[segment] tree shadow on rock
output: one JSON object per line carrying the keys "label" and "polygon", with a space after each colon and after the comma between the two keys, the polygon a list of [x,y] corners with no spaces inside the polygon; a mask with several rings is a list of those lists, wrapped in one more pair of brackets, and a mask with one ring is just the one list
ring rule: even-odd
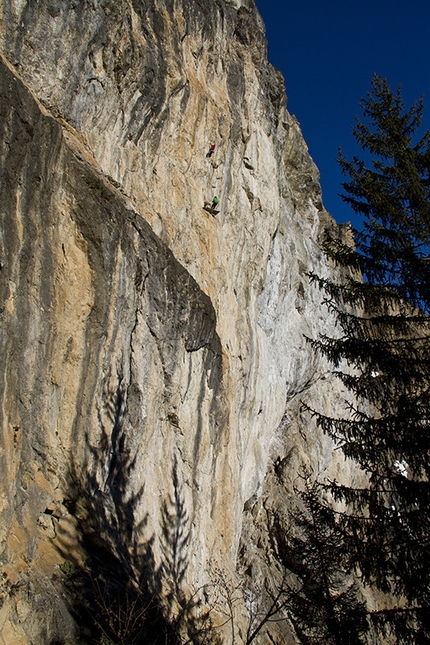
{"label": "tree shadow on rock", "polygon": [[189,519],[179,481],[177,459],[175,458],[172,470],[173,496],[169,498],[169,501],[164,501],[162,507],[162,524],[161,529],[162,533],[161,546],[163,557],[163,561],[161,565],[161,573],[163,578],[168,581],[172,589],[172,594],[178,595],[187,572],[188,565],[187,550],[190,538],[190,532],[188,528]]}
{"label": "tree shadow on rock", "polygon": [[144,500],[144,486],[134,491],[131,479],[137,461],[129,444],[124,421],[126,416],[126,389],[122,375],[118,375],[116,390],[110,393],[105,390],[103,409],[98,412],[100,435],[97,445],[93,444],[87,434],[86,445],[87,464],[84,469],[75,466],[70,474],[68,499],[64,502],[70,514],[69,524],[63,523],[57,534],[57,547],[66,560],[62,568],[62,579],[66,587],[70,609],[81,629],[82,641],[89,645],[146,645],[215,642],[210,636],[212,629],[208,610],[203,609],[199,593],[187,593],[182,589],[188,565],[189,521],[179,480],[177,460],[172,468],[173,496],[163,503],[161,510],[160,545],[163,558],[161,564],[156,563],[154,555],[155,535],[145,540],[141,537],[147,532],[148,516],[139,519],[138,509]]}
{"label": "tree shadow on rock", "polygon": [[186,575],[189,563],[188,550],[190,539],[189,518],[179,478],[177,460],[175,456],[172,472],[173,495],[168,500],[163,502],[162,509],[161,539],[160,543],[163,559],[159,569],[159,578],[163,591],[164,600],[169,620],[182,642],[187,642],[200,644],[217,642],[210,615],[211,611],[209,607],[204,607],[201,600],[201,592],[205,589],[190,591],[186,589]]}
{"label": "tree shadow on rock", "polygon": [[85,454],[86,462],[84,469],[75,463],[69,480],[69,498],[65,503],[70,514],[69,528],[63,524],[62,530],[57,532],[57,546],[66,561],[63,570],[71,611],[81,629],[84,642],[93,645],[129,645],[167,643],[175,645],[178,641],[161,605],[159,575],[153,553],[154,536],[143,541],[142,536],[147,526],[148,516],[139,519],[138,509],[144,497],[144,486],[134,491],[131,478],[137,460],[128,443],[125,425],[126,409],[126,389],[123,377],[119,373],[115,390],[110,393],[105,386],[103,406],[98,412],[100,434],[96,445],[86,436]]}

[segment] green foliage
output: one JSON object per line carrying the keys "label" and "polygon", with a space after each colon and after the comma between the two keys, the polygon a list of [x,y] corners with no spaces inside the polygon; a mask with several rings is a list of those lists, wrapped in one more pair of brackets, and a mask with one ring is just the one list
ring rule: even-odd
{"label": "green foliage", "polygon": [[363,232],[355,232],[356,250],[335,240],[327,240],[327,253],[338,265],[349,270],[349,276],[341,283],[310,277],[323,291],[327,304],[336,317],[340,333],[337,338],[325,337],[312,341],[314,347],[331,361],[340,379],[355,397],[356,403],[345,418],[329,418],[313,410],[320,427],[340,445],[346,456],[355,460],[368,475],[369,485],[366,490],[356,490],[333,483],[330,488],[335,498],[348,504],[350,511],[343,516],[341,527],[349,541],[349,556],[364,583],[394,597],[393,608],[373,613],[372,622],[381,632],[392,633],[397,643],[414,644],[429,642],[430,586],[430,563],[428,557],[430,535],[430,269],[430,136],[428,132],[414,143],[414,138],[421,122],[423,106],[422,99],[405,112],[399,90],[393,95],[385,79],[375,76],[372,82],[372,91],[362,102],[366,124],[358,120],[353,132],[362,150],[371,156],[370,167],[356,156],[349,162],[340,154],[340,164],[349,181],[344,183],[344,200],[363,217]]}
{"label": "green foliage", "polygon": [[349,175],[349,181],[342,184],[346,193],[341,198],[364,218],[364,229],[356,237],[358,259],[365,279],[371,282],[395,286],[398,292],[427,312],[430,293],[430,264],[428,260],[430,235],[430,133],[426,132],[417,142],[413,140],[421,124],[423,109],[422,98],[405,112],[400,89],[393,95],[386,80],[375,75],[372,82],[372,92],[360,103],[368,123],[357,120],[353,133],[362,150],[371,155],[371,167],[366,166],[365,161],[355,157],[349,162],[340,151],[339,162],[344,174]]}
{"label": "green foliage", "polygon": [[369,629],[364,603],[358,599],[356,587],[351,577],[352,570],[347,538],[338,515],[331,506],[323,502],[318,485],[308,485],[300,497],[303,507],[296,513],[294,535],[285,541],[284,551],[287,555],[287,564],[298,576],[299,584],[296,593],[291,595],[288,605],[288,610],[297,634],[304,645],[315,645],[320,642],[329,645],[359,645],[366,642],[366,635]]}

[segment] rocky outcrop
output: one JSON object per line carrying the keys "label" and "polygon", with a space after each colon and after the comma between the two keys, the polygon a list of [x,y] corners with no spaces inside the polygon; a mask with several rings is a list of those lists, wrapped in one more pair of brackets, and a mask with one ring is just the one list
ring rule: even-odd
{"label": "rocky outcrop", "polygon": [[[332,322],[306,275],[312,270],[324,275],[331,270],[318,244],[322,229],[336,227],[322,205],[317,170],[309,156],[296,119],[287,113],[282,77],[268,64],[264,28],[252,0],[201,2],[186,0],[47,0],[14,2],[6,1],[1,24],[1,274],[1,503],[0,554],[4,582],[0,643],[61,643],[76,637],[78,628],[62,591],[64,562],[85,562],[81,518],[90,516],[114,553],[136,567],[133,554],[150,545],[155,569],[160,570],[167,551],[182,559],[180,585],[192,593],[211,582],[214,571],[236,586],[242,528],[260,544],[261,560],[268,560],[267,525],[259,514],[262,506],[286,504],[304,467],[316,473],[345,474],[345,464],[299,409],[302,399],[328,411],[338,405],[339,391],[305,340],[332,328]],[[247,611],[243,598],[234,610],[244,638]],[[183,537],[179,547],[165,529],[168,516]],[[202,207],[217,194],[220,212],[214,214]],[[257,544],[249,544],[255,567],[259,557]],[[214,154],[206,156],[210,143],[216,144]]]}

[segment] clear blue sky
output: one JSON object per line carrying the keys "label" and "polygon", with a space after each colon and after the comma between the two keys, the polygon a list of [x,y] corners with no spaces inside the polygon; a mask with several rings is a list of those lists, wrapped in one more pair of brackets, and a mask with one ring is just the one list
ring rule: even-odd
{"label": "clear blue sky", "polygon": [[340,222],[351,221],[360,229],[360,222],[337,195],[342,189],[340,185],[344,178],[336,162],[338,148],[341,147],[347,158],[360,154],[351,131],[357,113],[361,117],[359,101],[371,88],[371,78],[375,72],[386,78],[393,91],[401,84],[404,103],[407,108],[423,94],[425,103],[423,129],[430,129],[430,0],[255,0],[266,25],[270,62],[284,74],[289,112],[295,115],[299,122],[310,152],[320,171],[324,206]]}

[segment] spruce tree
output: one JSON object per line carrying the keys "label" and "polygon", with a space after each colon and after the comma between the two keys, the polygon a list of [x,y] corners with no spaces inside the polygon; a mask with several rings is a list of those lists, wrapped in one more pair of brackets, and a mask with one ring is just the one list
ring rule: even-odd
{"label": "spruce tree", "polygon": [[367,166],[365,161],[356,157],[349,162],[340,151],[339,162],[343,173],[349,176],[349,181],[342,184],[345,192],[341,197],[355,212],[363,217],[363,230],[355,234],[358,258],[364,279],[370,282],[395,287],[400,294],[428,313],[430,300],[430,264],[428,260],[430,239],[430,131],[414,142],[414,137],[421,125],[424,107],[422,98],[405,112],[400,87],[395,95],[390,89],[386,80],[375,75],[372,81],[373,90],[360,104],[367,122],[363,123],[358,118],[353,133],[361,149],[371,156],[371,167]]}
{"label": "spruce tree", "polygon": [[378,629],[392,634],[397,642],[408,644],[428,643],[430,638],[430,260],[430,136],[428,132],[416,140],[423,113],[423,100],[419,101],[405,112],[400,90],[392,92],[385,79],[374,76],[372,90],[361,103],[365,122],[358,119],[353,133],[366,158],[349,161],[341,154],[338,160],[349,180],[342,184],[345,192],[342,197],[363,219],[363,230],[355,233],[356,248],[352,248],[335,240],[327,240],[327,253],[340,265],[349,269],[349,275],[341,284],[312,275],[312,279],[324,290],[326,302],[335,313],[341,333],[338,338],[322,337],[312,343],[330,359],[337,374],[356,400],[345,418],[329,418],[314,410],[319,426],[339,443],[347,457],[356,460],[368,477],[368,488],[358,490],[331,483],[331,494],[348,505],[349,511],[342,516],[343,529],[348,537],[352,560],[363,583],[391,596],[391,606],[372,613],[373,622]]}
{"label": "spruce tree", "polygon": [[284,567],[293,572],[297,580],[295,589],[291,591],[286,607],[291,622],[301,643],[305,645],[365,645],[369,628],[364,601],[358,597],[357,588],[352,576],[351,558],[340,515],[324,500],[319,485],[307,480],[305,489],[297,495],[297,510],[290,519],[295,531],[290,534],[286,530],[280,548]]}

